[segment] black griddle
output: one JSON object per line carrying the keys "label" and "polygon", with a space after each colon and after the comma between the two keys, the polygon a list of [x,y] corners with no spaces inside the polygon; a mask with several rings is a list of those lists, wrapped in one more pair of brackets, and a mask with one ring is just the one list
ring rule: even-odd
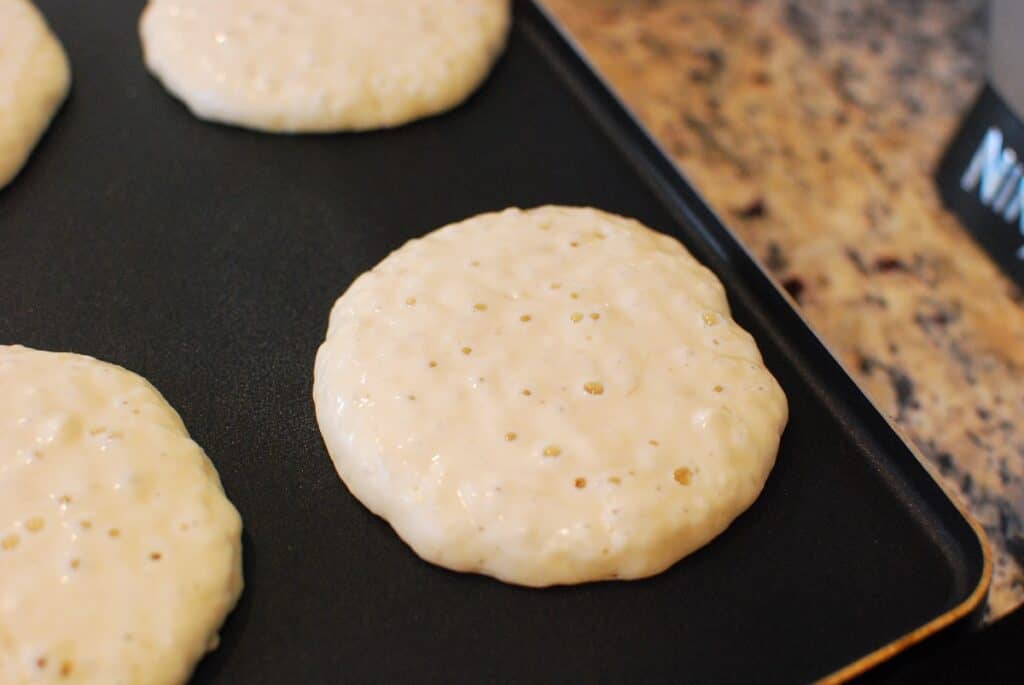
{"label": "black griddle", "polygon": [[[164,393],[217,465],[227,491],[244,518],[245,594],[223,629],[221,647],[199,664],[194,683],[235,683],[623,681],[688,682],[800,681],[852,674],[974,610],[985,593],[990,567],[980,536],[759,267],[546,17],[531,2],[517,2],[509,49],[479,93],[448,114],[393,130],[354,135],[272,136],[201,122],[167,94],[143,67],[136,29],[141,2],[39,2],[71,55],[74,91],[21,176],[0,193],[0,342],[90,354],[143,374]],[[342,487],[319,436],[311,399],[312,366],[332,302],[354,279],[408,239],[478,212],[545,203],[589,205],[631,216],[678,238],[724,281],[738,322],[752,332],[790,401],[791,417],[774,471],[758,501],[714,542],[654,579],[539,590],[516,588],[479,576],[455,574],[423,562]]]}

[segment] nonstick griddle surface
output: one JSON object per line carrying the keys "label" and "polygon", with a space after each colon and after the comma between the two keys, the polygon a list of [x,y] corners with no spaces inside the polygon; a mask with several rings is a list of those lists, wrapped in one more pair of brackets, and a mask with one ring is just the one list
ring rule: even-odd
{"label": "nonstick griddle surface", "polygon": [[[276,137],[200,122],[162,89],[143,67],[136,28],[141,2],[49,0],[39,2],[70,53],[74,91],[26,169],[0,196],[0,342],[89,354],[141,373],[162,391],[212,458],[244,520],[245,594],[223,629],[221,647],[200,664],[194,683],[466,682],[545,680],[699,682],[802,681],[828,675],[931,622],[955,618],[975,604],[988,575],[982,546],[974,530],[759,269],[532,3],[519,2],[509,48],[488,82],[467,104],[448,114],[391,131],[351,135]],[[790,400],[791,417],[774,470],[760,499],[717,540],[660,576],[642,581],[532,591],[428,566],[350,495],[336,476],[318,433],[311,398],[312,366],[332,302],[355,278],[409,238],[482,211],[547,203],[590,205],[631,216],[679,238],[724,281],[738,321],[752,332]]]}

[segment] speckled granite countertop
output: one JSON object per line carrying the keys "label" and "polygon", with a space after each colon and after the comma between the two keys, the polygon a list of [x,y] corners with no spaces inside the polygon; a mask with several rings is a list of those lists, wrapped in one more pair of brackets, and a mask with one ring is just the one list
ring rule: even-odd
{"label": "speckled granite countertop", "polygon": [[893,416],[991,536],[995,562],[989,616],[1003,615],[1024,599],[1024,299],[942,207],[931,179],[931,170],[983,80],[986,25],[985,4],[978,0],[919,1],[849,0],[547,0],[548,5],[713,206],[797,300],[807,318],[882,408]]}

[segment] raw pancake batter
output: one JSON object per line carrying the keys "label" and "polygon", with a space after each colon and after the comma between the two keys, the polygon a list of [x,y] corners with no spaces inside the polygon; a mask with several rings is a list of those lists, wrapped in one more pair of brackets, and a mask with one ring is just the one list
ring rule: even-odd
{"label": "raw pancake batter", "polygon": [[534,586],[647,576],[661,571],[715,537],[758,496],[773,464],[788,412],[784,393],[765,367],[753,338],[733,322],[721,283],[675,240],[633,221],[591,209],[546,207],[481,215],[411,241],[355,281],[333,307],[327,337],[316,358],[314,396],[320,428],[338,473],[354,495],[381,517],[424,559],[455,570],[479,572],[513,583]]}
{"label": "raw pancake batter", "polygon": [[510,22],[510,0],[192,0],[150,0],[141,18],[140,29],[146,65],[197,117],[272,132],[322,132],[390,127],[451,109],[462,102],[482,83],[504,46]]}
{"label": "raw pancake batter", "polygon": [[0,684],[21,685],[32,683],[148,685],[179,685],[188,679],[197,661],[217,644],[217,630],[242,590],[239,514],[224,495],[216,470],[199,446],[191,440],[178,415],[148,382],[125,369],[82,356],[0,345]]}
{"label": "raw pancake batter", "polygon": [[25,0],[0,0],[0,188],[6,186],[19,172],[67,94],[70,83],[70,68],[63,48],[33,4]]}

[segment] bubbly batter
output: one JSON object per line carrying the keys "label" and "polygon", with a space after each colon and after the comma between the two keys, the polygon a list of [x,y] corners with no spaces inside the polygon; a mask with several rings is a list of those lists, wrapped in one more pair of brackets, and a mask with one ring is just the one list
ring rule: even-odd
{"label": "bubbly batter", "polygon": [[125,369],[84,356],[37,351],[0,345],[0,684],[23,685],[40,683],[134,685],[178,685],[185,682],[204,653],[216,646],[218,629],[242,590],[239,514],[225,496],[216,471],[200,447],[191,439],[177,414],[148,382]]}
{"label": "bubbly batter", "polygon": [[461,103],[482,83],[504,46],[510,22],[510,0],[212,0],[150,0],[141,19],[140,30],[147,67],[200,118],[274,132],[321,132],[391,127],[447,110]]}
{"label": "bubbly batter", "polygon": [[333,307],[327,337],[316,358],[314,396],[320,428],[338,473],[354,495],[381,517],[424,559],[451,569],[484,573],[512,583],[534,586],[647,576],[661,571],[716,536],[757,498],[773,465],[788,411],[784,393],[765,367],[753,338],[733,321],[721,283],[675,240],[633,221],[591,209],[546,207],[481,215],[411,241],[355,281]]}
{"label": "bubbly batter", "polygon": [[0,189],[8,184],[21,169],[67,94],[70,84],[70,70],[67,57],[59,41],[50,30],[41,14],[29,0],[0,0]]}

